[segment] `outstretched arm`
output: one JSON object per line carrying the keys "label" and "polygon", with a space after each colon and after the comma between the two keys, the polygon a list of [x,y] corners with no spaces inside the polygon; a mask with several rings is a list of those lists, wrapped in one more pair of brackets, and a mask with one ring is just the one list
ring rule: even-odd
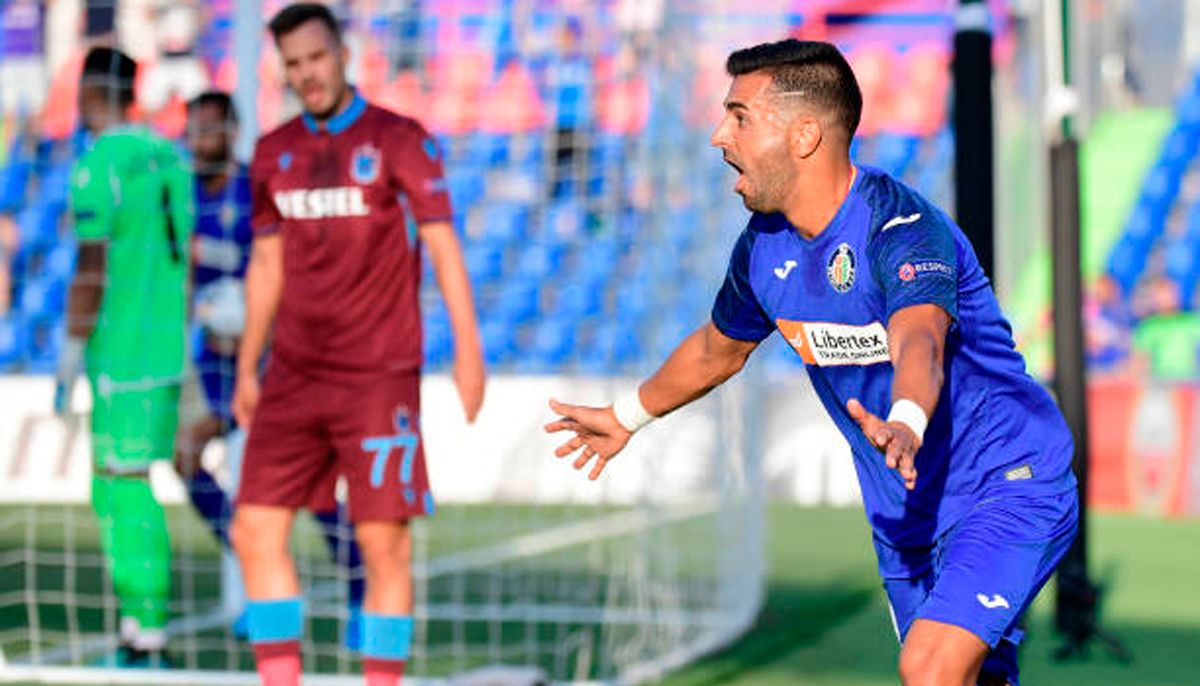
{"label": "outstretched arm", "polygon": [[[643,383],[635,393],[641,407],[650,417],[660,417],[703,396],[738,372],[758,343],[729,338],[710,321],[688,336],[672,353],[658,371]],[[574,462],[575,469],[583,469],[593,457],[597,458],[589,474],[589,479],[596,480],[605,467],[626,445],[636,428],[622,423],[612,407],[591,407],[572,405],[550,400],[551,409],[560,415],[559,419],[546,425],[545,430],[549,433],[568,431],[576,434],[554,452],[559,458],[566,457],[582,449],[582,453]]]}
{"label": "outstretched arm", "polygon": [[943,384],[943,366],[945,339],[951,320],[950,315],[938,305],[922,304],[904,308],[895,312],[888,323],[889,354],[895,371],[892,386],[892,410],[885,421],[866,410],[856,398],[848,401],[848,410],[874,446],[884,453],[888,467],[899,471],[908,489],[914,489],[917,474],[914,462],[915,455],[922,443],[924,428],[936,408]]}

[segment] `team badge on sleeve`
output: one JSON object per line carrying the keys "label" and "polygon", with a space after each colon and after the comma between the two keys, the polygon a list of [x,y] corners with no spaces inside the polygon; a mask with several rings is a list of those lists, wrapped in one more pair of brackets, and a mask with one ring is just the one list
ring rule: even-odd
{"label": "team badge on sleeve", "polygon": [[827,264],[827,279],[837,293],[846,293],[851,289],[855,281],[856,269],[856,258],[853,250],[849,244],[841,243],[830,257]]}
{"label": "team badge on sleeve", "polygon": [[368,184],[374,182],[378,177],[381,164],[381,151],[370,143],[366,143],[356,148],[353,152],[351,159],[350,175],[355,182],[361,184]]}

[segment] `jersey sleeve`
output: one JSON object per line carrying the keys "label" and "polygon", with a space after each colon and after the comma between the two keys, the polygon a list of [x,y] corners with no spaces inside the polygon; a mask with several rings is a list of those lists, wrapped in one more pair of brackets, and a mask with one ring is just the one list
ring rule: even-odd
{"label": "jersey sleeve", "polygon": [[958,261],[954,236],[946,220],[937,216],[921,217],[920,213],[896,219],[909,220],[898,224],[894,218],[875,236],[869,251],[872,271],[884,295],[887,321],[898,310],[915,305],[930,304],[939,306],[955,320],[958,315]]}
{"label": "jersey sleeve", "polygon": [[116,186],[119,182],[99,149],[94,149],[77,162],[73,171],[70,194],[70,202],[76,236],[83,241],[108,239],[112,232],[114,208],[119,192]]}
{"label": "jersey sleeve", "polygon": [[265,150],[261,139],[256,145],[249,170],[251,190],[251,218],[250,223],[252,232],[255,237],[274,234],[278,231],[281,218],[270,192],[268,181],[276,163]]}
{"label": "jersey sleeve", "polygon": [[449,195],[439,149],[435,140],[424,128],[414,122],[411,130],[400,136],[392,149],[388,151],[387,158],[391,174],[397,181],[407,200],[410,212],[417,223],[451,220],[452,213]]}
{"label": "jersey sleeve", "polygon": [[194,232],[196,214],[192,172],[172,144],[164,141],[164,155],[168,163],[164,165],[167,170],[164,182],[166,187],[169,201],[169,218],[174,229],[173,234],[177,242],[178,254],[188,255],[191,237]]}
{"label": "jersey sleeve", "polygon": [[753,243],[753,234],[747,230],[742,233],[734,247],[724,282],[716,298],[712,311],[712,320],[717,329],[727,336],[738,340],[759,342],[771,334],[775,327],[757,300],[750,283],[750,259]]}

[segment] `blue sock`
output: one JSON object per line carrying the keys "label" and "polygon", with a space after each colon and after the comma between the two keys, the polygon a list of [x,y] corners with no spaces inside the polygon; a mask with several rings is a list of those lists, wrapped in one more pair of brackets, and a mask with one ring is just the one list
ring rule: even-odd
{"label": "blue sock", "polygon": [[386,615],[364,612],[362,616],[363,645],[362,652],[364,657],[392,661],[406,661],[410,655],[413,636],[414,622],[412,616],[402,615]]}
{"label": "blue sock", "polygon": [[302,636],[303,628],[303,601],[300,596],[263,601],[251,600],[247,602],[247,613],[250,643],[276,643],[299,640]]}
{"label": "blue sock", "polygon": [[348,604],[353,608],[361,607],[365,596],[365,579],[359,547],[353,535],[353,524],[349,521],[344,506],[338,505],[334,511],[314,513],[320,524],[332,559],[348,573]]}
{"label": "blue sock", "polygon": [[232,505],[225,492],[216,481],[211,473],[200,467],[186,483],[190,500],[194,507],[206,522],[213,533],[226,548],[230,546],[228,531],[232,515]]}

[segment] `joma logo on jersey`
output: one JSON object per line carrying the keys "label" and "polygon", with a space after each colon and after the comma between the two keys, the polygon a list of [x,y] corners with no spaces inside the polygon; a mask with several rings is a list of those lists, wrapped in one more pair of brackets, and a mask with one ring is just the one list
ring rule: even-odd
{"label": "joma logo on jersey", "polygon": [[802,322],[780,319],[775,322],[780,331],[806,364],[821,366],[843,366],[852,365],[863,366],[889,362],[886,328],[878,321],[865,325],[852,325],[818,322]]}
{"label": "joma logo on jersey", "polygon": [[317,219],[367,216],[369,212],[362,189],[358,187],[335,187],[318,189],[300,189],[275,192],[274,200],[280,214],[286,219]]}

